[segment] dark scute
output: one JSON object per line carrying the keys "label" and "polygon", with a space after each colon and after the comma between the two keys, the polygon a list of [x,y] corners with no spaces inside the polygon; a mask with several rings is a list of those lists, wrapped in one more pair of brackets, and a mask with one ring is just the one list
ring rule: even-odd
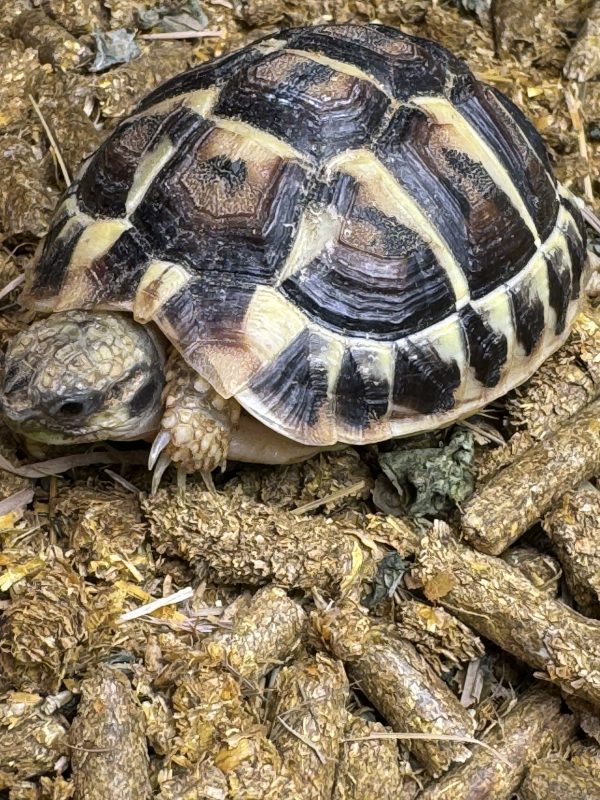
{"label": "dark scute", "polygon": [[401,106],[393,117],[375,147],[375,153],[401,184],[419,204],[447,243],[459,264],[467,266],[472,259],[469,249],[465,215],[469,213],[469,204],[467,198],[452,186],[447,186],[440,180],[437,167],[427,162],[427,143],[429,119],[421,109]]}
{"label": "dark scute", "polygon": [[470,305],[460,311],[460,322],[466,337],[469,356],[469,364],[473,369],[477,380],[486,387],[490,388],[497,385],[500,379],[503,367],[507,358],[508,349],[506,336],[502,333],[493,330],[488,321]]}
{"label": "dark scute", "polygon": [[244,338],[242,327],[244,318],[255,289],[254,285],[242,284],[223,275],[207,273],[198,279],[187,284],[164,305],[159,314],[175,332],[179,348],[183,351],[207,344],[215,344],[219,346],[243,348]]}
{"label": "dark scute", "polygon": [[355,178],[346,174],[339,173],[334,180],[322,181],[318,177],[313,180],[308,190],[306,200],[307,205],[320,208],[324,208],[328,206],[333,206],[341,216],[346,215],[351,207],[358,189],[358,184]]}
{"label": "dark scute", "polygon": [[243,213],[228,213],[224,207],[216,217],[202,200],[197,192],[191,195],[185,183],[191,174],[195,185],[204,187],[205,194],[218,183],[234,208],[238,189],[243,188],[247,173],[247,166],[238,159],[232,160],[219,156],[203,159],[199,153],[204,137],[200,136],[196,142],[181,150],[157,176],[131,219],[137,228],[148,241],[156,257],[181,263],[193,273],[213,272],[213,279],[218,279],[219,274],[234,274],[241,280],[251,280],[263,283],[272,282],[277,268],[285,258],[291,247],[298,219],[305,202],[304,195],[309,178],[300,165],[290,162],[283,163],[267,188],[257,187],[255,208]]}
{"label": "dark scute", "polygon": [[522,346],[527,356],[531,355],[537,345],[540,341],[544,332],[545,322],[544,305],[538,294],[532,290],[532,286],[522,283],[519,287],[510,289],[510,298],[517,339]]}
{"label": "dark scute", "polygon": [[572,281],[570,268],[565,253],[558,249],[551,252],[546,258],[547,273],[549,290],[549,302],[556,315],[555,332],[558,336],[565,330],[567,310],[572,296]]}
{"label": "dark scute", "polygon": [[256,41],[253,45],[231,53],[209,62],[201,64],[164,82],[142,99],[135,113],[145,110],[158,103],[182,94],[221,85],[236,71],[259,60],[262,56]]}
{"label": "dark scute", "polygon": [[213,123],[207,120],[191,109],[184,107],[180,107],[173,110],[165,121],[161,134],[167,135],[175,147],[179,147],[184,146],[188,139],[197,137],[205,133],[214,127]]}
{"label": "dark scute", "polygon": [[288,47],[320,53],[326,56],[355,66],[372,76],[385,86],[388,91],[392,92],[392,58],[389,52],[389,46],[395,42],[408,40],[412,38],[393,28],[376,25],[363,26],[353,25],[319,25],[303,28],[291,32]]}
{"label": "dark scute", "polygon": [[423,111],[403,106],[394,116],[376,146],[376,154],[425,212],[449,247],[465,274],[473,299],[482,297],[520,271],[535,253],[534,238],[519,214],[483,167],[460,150],[429,145],[437,127]]}
{"label": "dark scute", "polygon": [[[498,93],[494,93],[486,86],[479,84],[476,91],[459,105],[459,110],[498,157],[518,189],[532,217],[541,238],[546,238],[551,232],[555,224],[558,208],[554,179],[548,173],[544,164],[540,163],[535,153],[542,145],[541,140],[532,141],[534,153],[520,134],[522,127],[521,119],[510,113],[506,104],[501,104],[498,98]],[[531,136],[527,132],[527,139],[531,141]]]}
{"label": "dark scute", "polygon": [[389,384],[385,378],[377,380],[370,370],[368,363],[358,363],[351,349],[346,349],[335,389],[335,405],[337,417],[345,424],[360,429],[366,429],[372,421],[384,416],[388,408]]}
{"label": "dark scute", "polygon": [[179,107],[166,114],[142,117],[126,121],[119,126],[96,153],[82,176],[77,195],[82,209],[93,216],[117,218],[126,216],[126,203],[136,170],[142,157],[153,150],[164,136],[169,136],[174,145],[182,145],[185,139],[199,130],[211,127],[201,116],[189,109]]}
{"label": "dark scute", "polygon": [[364,336],[383,341],[392,341],[426,327],[454,310],[455,298],[446,274],[431,250],[415,232],[396,222],[393,231],[386,231],[391,254],[386,260],[365,252],[360,252],[340,244],[324,251],[306,267],[285,280],[281,287],[282,292],[315,322],[331,330],[350,336]]}
{"label": "dark scute", "polygon": [[531,145],[536,154],[548,172],[552,175],[552,168],[547,150],[540,134],[535,126],[511,100],[504,94],[494,87],[486,86],[486,92],[495,98],[499,105],[503,107],[512,120],[521,130]]}
{"label": "dark scute", "polygon": [[395,96],[401,101],[406,101],[415,96],[430,95],[444,95],[453,103],[464,100],[472,94],[475,79],[465,63],[439,44],[419,37],[413,37],[416,49],[416,57],[410,61],[394,63],[393,86]]}
{"label": "dark scute", "polygon": [[70,259],[77,243],[86,226],[83,222],[77,221],[68,236],[64,238],[60,238],[62,231],[70,216],[59,212],[59,216],[55,218],[45,240],[39,262],[35,267],[33,280],[30,291],[32,297],[42,298],[59,294],[70,263]]}
{"label": "dark scute", "polygon": [[123,232],[106,254],[91,263],[87,271],[88,279],[98,289],[93,301],[99,303],[119,302],[131,300],[134,296],[138,285],[150,260],[148,245],[134,228]]}
{"label": "dark scute", "polygon": [[[454,193],[464,207],[469,254],[470,258],[466,264],[461,264],[466,274],[472,298],[478,299],[519,272],[536,253],[535,239],[519,213],[483,167],[460,150],[447,149],[437,161],[438,175],[446,187]],[[466,197],[469,190],[472,194],[470,198]]]}
{"label": "dark scute", "polygon": [[382,24],[356,25],[341,25],[315,26],[290,33],[289,47],[321,53],[331,58],[354,65],[375,78],[400,101],[419,94],[445,94],[453,102],[458,102],[469,94],[475,79],[464,62],[442,46],[425,38],[412,36],[394,28]]}
{"label": "dark scute", "polygon": [[99,148],[82,176],[77,194],[81,209],[92,215],[117,218],[125,216],[125,205],[134,174],[142,154],[156,143],[156,135],[164,122],[166,115],[157,115],[124,121]]}
{"label": "dark scute", "polygon": [[[394,406],[422,414],[438,413],[451,410],[455,404],[454,393],[461,381],[460,369],[454,359],[449,362],[444,361],[431,345],[417,345],[410,343],[398,346],[396,355],[393,394]],[[392,413],[392,418],[396,418],[403,413]]]}
{"label": "dark scute", "polygon": [[585,239],[582,240],[577,229],[574,225],[569,225],[565,233],[568,251],[571,264],[572,286],[572,299],[576,299],[581,294],[581,277],[587,259],[586,244]]}
{"label": "dark scute", "polygon": [[317,423],[320,411],[328,398],[328,372],[326,366],[315,354],[318,350],[319,342],[313,340],[313,335],[308,331],[302,331],[273,362],[262,370],[250,383],[249,387],[262,401],[272,414],[286,426],[299,430],[313,426]]}
{"label": "dark scute", "polygon": [[[379,127],[389,105],[389,100],[373,83],[356,78],[344,77],[351,83],[345,96],[331,97],[327,90],[336,73],[333,69],[306,58],[299,62],[291,73],[280,79],[267,80],[257,73],[258,66],[254,65],[235,73],[224,89],[215,108],[215,113],[220,116],[236,118],[275,135],[300,151],[319,160],[328,158],[346,149],[357,148],[369,142],[375,130]],[[287,57],[285,51],[266,55],[259,64],[262,73],[271,65],[275,76],[280,68],[278,61]]]}

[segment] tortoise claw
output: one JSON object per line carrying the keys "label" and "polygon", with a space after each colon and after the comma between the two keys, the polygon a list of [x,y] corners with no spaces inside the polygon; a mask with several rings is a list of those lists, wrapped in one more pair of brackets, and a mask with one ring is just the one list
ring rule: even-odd
{"label": "tortoise claw", "polygon": [[171,459],[164,453],[162,453],[156,462],[152,477],[151,494],[154,495],[158,489],[163,475],[164,473],[171,463]]}
{"label": "tortoise claw", "polygon": [[159,432],[155,438],[151,447],[148,460],[148,469],[152,470],[164,449],[170,444],[171,436],[167,431],[163,431]]}

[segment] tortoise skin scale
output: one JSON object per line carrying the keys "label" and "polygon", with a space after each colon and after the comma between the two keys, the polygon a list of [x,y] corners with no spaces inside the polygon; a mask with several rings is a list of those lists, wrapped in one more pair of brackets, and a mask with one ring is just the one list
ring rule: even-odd
{"label": "tortoise skin scale", "polygon": [[476,80],[466,66],[441,46],[381,25],[331,25],[285,31],[172,79],[152,92],[86,163],[60,206],[27,290],[28,304],[45,310],[90,309],[128,310],[140,322],[156,324],[188,362],[225,397],[235,396],[249,412],[275,430],[306,444],[364,443],[438,427],[470,413],[525,380],[566,337],[578,305],[586,259],[585,231],[579,210],[555,180],[541,138],[517,108],[500,93]]}

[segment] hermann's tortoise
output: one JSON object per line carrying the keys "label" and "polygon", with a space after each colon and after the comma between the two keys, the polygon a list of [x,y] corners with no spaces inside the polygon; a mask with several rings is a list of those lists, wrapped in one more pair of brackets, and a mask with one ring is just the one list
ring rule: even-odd
{"label": "hermann's tortoise", "polygon": [[32,439],[55,443],[154,437],[150,460],[160,473],[171,459],[185,469],[208,472],[229,458],[276,463],[295,460],[335,443],[370,443],[442,426],[470,414],[523,381],[565,340],[578,307],[587,260],[583,219],[572,197],[555,180],[540,136],[519,110],[498,91],[477,81],[462,61],[437,44],[382,25],[331,25],[287,30],[176,77],[153,91],[85,164],[59,206],[23,293],[26,306],[50,314],[11,341],[6,354],[1,402],[9,425]]}

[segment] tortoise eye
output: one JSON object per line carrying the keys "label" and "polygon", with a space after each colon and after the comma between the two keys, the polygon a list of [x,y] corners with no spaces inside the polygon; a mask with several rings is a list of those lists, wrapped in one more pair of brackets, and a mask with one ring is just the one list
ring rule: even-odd
{"label": "tortoise eye", "polygon": [[154,400],[156,392],[156,388],[153,381],[147,381],[134,394],[130,402],[130,409],[133,414],[139,414],[146,410]]}
{"label": "tortoise eye", "polygon": [[73,417],[81,415],[84,409],[83,403],[75,401],[67,401],[60,406],[57,411],[57,415],[68,417]]}

